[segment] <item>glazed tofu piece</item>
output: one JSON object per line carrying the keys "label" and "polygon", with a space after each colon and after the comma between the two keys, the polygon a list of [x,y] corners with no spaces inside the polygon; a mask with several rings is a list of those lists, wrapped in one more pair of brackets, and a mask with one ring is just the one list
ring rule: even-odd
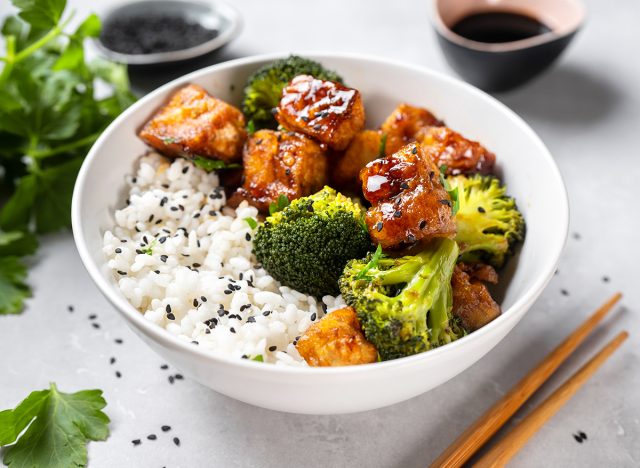
{"label": "glazed tofu piece", "polygon": [[407,144],[416,140],[416,136],[420,131],[432,126],[441,126],[445,124],[426,109],[402,103],[393,111],[381,126],[382,133],[387,135],[386,147],[385,148],[386,155],[391,155]]}
{"label": "glazed tofu piece", "polygon": [[377,130],[365,130],[358,133],[353,139],[343,154],[338,156],[332,168],[331,173],[332,183],[338,188],[356,191],[359,186],[359,174],[362,168],[367,164],[380,156],[380,148],[382,137],[381,132]]}
{"label": "glazed tofu piece", "polygon": [[492,172],[496,158],[494,154],[486,149],[478,142],[466,139],[460,134],[446,127],[430,127],[419,132],[417,139],[429,154],[431,158],[440,168],[443,164],[447,166],[447,175],[469,174],[474,173],[488,174]]}
{"label": "glazed tofu piece", "polygon": [[[460,264],[455,267],[452,277],[453,303],[452,314],[460,320],[463,328],[469,332],[479,329],[496,318],[501,314],[500,306],[494,301],[481,278],[490,282],[497,282],[497,275],[491,267],[484,265],[481,270],[464,264]],[[487,268],[494,272],[488,272]]]}
{"label": "glazed tofu piece", "polygon": [[301,75],[296,77],[283,89],[281,99],[275,117],[283,127],[310,136],[336,150],[344,150],[356,134],[363,128],[365,121],[364,107],[359,91],[344,86],[335,82],[316,79],[307,75]]}
{"label": "glazed tofu piece", "polygon": [[299,339],[296,345],[297,350],[309,366],[339,366],[363,364],[376,362],[378,357],[377,349],[371,343],[367,341],[361,329],[355,310],[349,306],[328,314],[319,321],[311,325]]}
{"label": "glazed tofu piece", "polygon": [[244,180],[242,185],[230,199],[230,204],[236,205],[242,200],[246,200],[263,212],[268,212],[269,204],[275,202],[282,193],[292,200],[315,193],[327,183],[327,157],[322,147],[316,142],[300,134],[292,132],[281,132],[270,130],[261,130],[254,133],[247,142],[243,153]]}
{"label": "glazed tofu piece", "polygon": [[210,95],[198,85],[187,85],[173,94],[167,104],[158,110],[139,132],[139,137],[150,146],[167,156],[184,156],[197,155],[208,158],[231,162],[239,160],[242,154],[242,148],[247,136],[244,117],[240,110]]}
{"label": "glazed tofu piece", "polygon": [[456,232],[456,224],[452,214],[452,203],[449,195],[441,183],[439,170],[420,145],[416,143],[410,143],[392,155],[385,158],[374,160],[361,170],[362,190],[364,196],[372,205],[366,213],[366,222],[373,242],[381,245],[383,249],[387,249],[407,246],[423,239],[453,237]]}

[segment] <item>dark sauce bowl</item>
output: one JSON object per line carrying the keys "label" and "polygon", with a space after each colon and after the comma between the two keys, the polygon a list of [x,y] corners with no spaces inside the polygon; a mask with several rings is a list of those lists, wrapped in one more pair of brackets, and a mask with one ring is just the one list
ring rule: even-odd
{"label": "dark sauce bowl", "polygon": [[[550,66],[564,51],[584,22],[586,15],[585,8],[580,0],[433,0],[432,22],[445,57],[451,67],[468,82],[487,91],[505,91],[516,87],[526,82]],[[452,28],[465,18],[480,13],[512,13],[536,19],[548,27],[547,32],[523,39],[506,42],[481,42],[464,37],[454,32]]]}
{"label": "dark sauce bowl", "polygon": [[235,8],[224,2],[217,0],[204,2],[188,0],[142,0],[144,1],[128,2],[109,11],[103,17],[103,31],[113,22],[119,19],[128,19],[151,14],[156,15],[178,16],[193,24],[196,24],[207,30],[216,31],[210,39],[186,48],[149,53],[125,53],[109,48],[105,42],[99,38],[94,41],[95,46],[101,54],[113,61],[130,65],[142,66],[172,63],[189,60],[208,54],[224,46],[238,35],[242,24],[240,15]]}

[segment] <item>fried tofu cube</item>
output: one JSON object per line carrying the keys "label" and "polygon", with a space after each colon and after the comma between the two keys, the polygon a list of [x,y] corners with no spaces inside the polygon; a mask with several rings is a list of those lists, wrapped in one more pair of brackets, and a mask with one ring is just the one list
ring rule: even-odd
{"label": "fried tofu cube", "polygon": [[337,157],[330,174],[333,184],[338,188],[356,191],[359,185],[359,174],[362,168],[367,164],[380,156],[380,148],[382,137],[381,132],[377,130],[365,130],[358,133],[350,143],[345,152]]}
{"label": "fried tofu cube", "polygon": [[485,265],[479,268],[459,263],[455,268],[451,280],[453,295],[453,303],[452,314],[460,320],[463,328],[469,332],[479,329],[496,318],[501,314],[500,306],[494,301],[485,285],[482,281],[497,282],[497,275],[491,267]]}
{"label": "fried tofu cube", "polygon": [[483,147],[480,143],[467,139],[460,134],[447,127],[430,127],[419,132],[417,139],[429,154],[430,158],[440,167],[446,164],[448,175],[468,174],[475,173],[487,174],[492,172],[496,158],[494,154]]}
{"label": "fried tofu cube", "polygon": [[365,364],[376,362],[378,358],[378,354],[374,345],[367,341],[362,331],[355,310],[349,306],[329,313],[319,321],[311,325],[298,341],[296,347],[300,354],[310,366],[339,366]]}
{"label": "fried tofu cube", "polygon": [[287,129],[299,132],[314,138],[335,150],[344,150],[356,134],[364,127],[365,119],[364,107],[359,91],[344,86],[339,83],[317,79],[307,75],[301,75],[296,77],[283,89],[281,99],[275,116],[278,122]]}
{"label": "fried tofu cube", "polygon": [[182,156],[197,155],[208,158],[231,162],[239,160],[242,154],[242,148],[247,136],[244,117],[240,110],[233,106],[208,94],[201,86],[191,84],[180,89],[172,95],[168,103],[157,111],[139,132],[139,137],[150,146],[168,156]]}
{"label": "fried tofu cube", "polygon": [[404,247],[423,239],[453,237],[456,232],[456,224],[452,214],[452,204],[450,196],[441,183],[439,170],[420,145],[416,143],[410,143],[391,156],[373,161],[363,168],[360,175],[362,182],[363,195],[372,205],[368,210],[365,218],[372,240],[386,249]]}
{"label": "fried tofu cube", "polygon": [[402,103],[393,111],[381,126],[382,133],[387,135],[385,150],[386,155],[391,155],[407,144],[416,140],[417,134],[424,129],[433,126],[441,126],[445,124],[426,109]]}
{"label": "fried tofu cube", "polygon": [[282,132],[270,130],[261,130],[254,133],[247,142],[243,153],[244,180],[242,185],[230,199],[230,204],[237,205],[242,200],[246,200],[263,212],[268,212],[269,205],[277,200],[280,195],[285,195],[291,200],[310,195],[321,189],[327,182],[327,157],[324,150],[318,143],[303,135],[292,132]]}

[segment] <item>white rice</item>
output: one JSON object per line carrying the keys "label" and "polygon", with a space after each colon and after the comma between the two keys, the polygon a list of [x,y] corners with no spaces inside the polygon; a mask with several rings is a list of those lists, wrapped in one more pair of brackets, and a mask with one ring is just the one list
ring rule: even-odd
{"label": "white rice", "polygon": [[294,346],[295,341],[315,320],[344,304],[341,297],[324,296],[320,304],[315,298],[281,285],[258,265],[252,250],[253,230],[244,218],[257,218],[258,210],[244,202],[235,210],[227,206],[224,192],[215,173],[207,173],[186,160],[178,158],[171,162],[154,153],[140,157],[137,175],[128,179],[130,189],[126,207],[115,212],[115,227],[104,234],[103,252],[123,294],[145,317],[179,338],[217,354],[250,359],[261,355],[264,361],[281,365],[306,365]]}

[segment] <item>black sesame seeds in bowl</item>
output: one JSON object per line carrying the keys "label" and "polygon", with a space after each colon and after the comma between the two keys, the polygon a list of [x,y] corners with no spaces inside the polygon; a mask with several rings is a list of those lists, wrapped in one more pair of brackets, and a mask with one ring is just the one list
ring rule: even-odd
{"label": "black sesame seeds in bowl", "polygon": [[144,0],[117,7],[106,14],[101,35],[95,42],[97,49],[110,60],[131,65],[147,65],[176,62],[195,58],[217,50],[234,38],[239,32],[241,24],[240,17],[237,11],[227,4],[217,0],[204,3],[193,1],[169,0]]}

